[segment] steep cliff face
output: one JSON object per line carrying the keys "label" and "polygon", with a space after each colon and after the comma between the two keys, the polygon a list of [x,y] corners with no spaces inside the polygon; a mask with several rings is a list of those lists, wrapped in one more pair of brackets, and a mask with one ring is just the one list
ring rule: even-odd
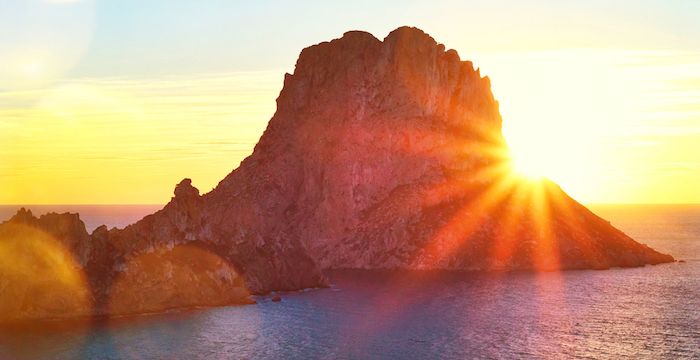
{"label": "steep cliff face", "polygon": [[[339,39],[307,48],[300,55],[294,74],[286,76],[284,87],[278,99],[278,109],[252,155],[204,198],[236,198],[231,204],[263,214],[267,224],[263,225],[259,217],[252,217],[245,228],[260,232],[272,227],[307,244],[317,260],[328,266],[334,265],[325,254],[339,245],[365,221],[360,215],[385,199],[399,187],[438,181],[454,169],[465,171],[473,170],[494,161],[481,150],[502,146],[498,107],[491,93],[488,78],[482,78],[469,62],[461,62],[455,51],[447,51],[422,31],[411,28],[400,28],[391,33],[383,42],[364,32],[349,32]],[[367,239],[368,246],[374,246],[373,239]]]}
{"label": "steep cliff face", "polygon": [[276,112],[253,154],[204,198],[236,209],[236,222],[249,233],[264,237],[300,239],[323,268],[554,269],[632,266],[669,261],[673,259],[637,243],[574,201],[549,181],[534,182],[514,177],[508,164],[507,149],[501,133],[501,117],[487,77],[482,77],[478,70],[419,29],[403,27],[391,32],[382,42],[366,32],[347,32],[342,38],[303,49],[293,74],[286,76]]}
{"label": "steep cliff face", "polygon": [[[33,270],[39,275],[54,267],[66,270],[53,281],[60,285],[53,296],[58,307],[26,301],[41,285],[22,287],[12,266],[0,267],[0,289],[12,288],[20,302],[0,303],[0,313],[14,310],[36,317],[58,314],[150,312],[180,306],[245,302],[245,295],[326,285],[320,268],[501,269],[536,269],[547,270],[642,265],[673,261],[671,257],[639,244],[567,196],[558,186],[546,181],[527,181],[513,175],[508,164],[506,145],[501,134],[501,117],[487,77],[419,29],[403,27],[391,32],[382,42],[366,32],[348,32],[341,38],[303,49],[293,74],[286,74],[276,112],[252,154],[210,192],[202,196],[187,178],[175,188],[175,196],[163,209],[123,229],[98,228],[89,236],[76,214],[48,214],[37,219],[25,210],[0,227],[0,234],[15,240],[0,239],[5,254],[23,254],[28,265],[55,246],[63,255]],[[16,240],[22,231],[30,231],[28,238],[47,239],[36,244],[53,244],[37,253]]]}

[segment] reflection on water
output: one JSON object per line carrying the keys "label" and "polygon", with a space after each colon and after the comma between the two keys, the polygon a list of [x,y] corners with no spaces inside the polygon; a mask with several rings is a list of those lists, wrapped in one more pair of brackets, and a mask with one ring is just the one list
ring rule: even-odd
{"label": "reflection on water", "polygon": [[51,323],[30,328],[4,330],[0,335],[0,358],[146,358],[182,358],[197,359],[220,358],[460,358],[486,357],[527,358],[577,357],[616,358],[700,358],[700,206],[680,211],[658,208],[644,210],[624,208],[595,209],[631,235],[648,244],[688,262],[629,269],[535,273],[404,273],[351,271],[332,273],[333,288],[284,295],[279,304],[262,297],[257,305],[196,310],[171,314],[126,318],[88,324]]}

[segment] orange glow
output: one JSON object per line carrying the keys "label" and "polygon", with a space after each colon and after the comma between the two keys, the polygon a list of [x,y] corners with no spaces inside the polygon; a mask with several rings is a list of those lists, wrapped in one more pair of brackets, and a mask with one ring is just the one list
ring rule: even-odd
{"label": "orange glow", "polygon": [[0,304],[0,319],[56,317],[58,313],[68,317],[86,316],[93,312],[90,289],[83,273],[69,250],[49,234],[27,225],[5,224],[0,231],[0,278],[4,282]]}
{"label": "orange glow", "polygon": [[[430,194],[426,197],[427,205],[445,201],[449,199],[459,199],[460,208],[448,219],[444,225],[437,229],[423,250],[423,255],[416,259],[416,266],[423,268],[449,268],[450,255],[468,251],[470,240],[477,232],[492,231],[487,235],[479,235],[488,239],[490,258],[480,259],[482,263],[476,267],[495,269],[502,269],[524,267],[545,271],[560,269],[559,248],[552,223],[554,212],[559,213],[567,223],[576,223],[563,192],[552,190],[557,186],[542,177],[533,177],[524,175],[506,154],[507,150],[499,146],[497,140],[493,146],[479,145],[488,148],[493,161],[465,179],[458,180],[454,179],[432,189]],[[525,239],[534,243],[533,253],[527,263],[513,264],[516,260],[511,257],[514,253],[523,252],[515,248],[522,245],[517,239]],[[587,257],[594,258],[596,254],[590,249]]]}
{"label": "orange glow", "polygon": [[517,234],[517,228],[522,221],[522,215],[525,210],[531,194],[523,187],[516,187],[511,195],[510,203],[510,209],[503,214],[503,225],[496,230],[493,241],[493,246],[491,254],[493,265],[495,269],[507,269],[511,259],[511,255],[515,252],[515,248],[518,244],[516,236]]}
{"label": "orange glow", "polygon": [[551,219],[550,199],[542,182],[536,182],[533,187],[532,203],[533,207],[533,211],[531,211],[535,226],[535,231],[534,235],[537,245],[537,251],[533,260],[536,269],[541,270],[555,270],[559,269],[559,263],[557,243],[555,241],[550,223]]}
{"label": "orange glow", "polygon": [[[214,253],[194,244],[176,245],[171,249],[163,248],[148,253],[135,256],[125,266],[125,270],[116,279],[110,291],[111,297],[108,302],[110,314],[146,313],[171,308],[178,308],[192,306],[213,306],[249,302],[249,293],[244,284],[243,280],[231,264]],[[207,300],[211,303],[202,303]]]}
{"label": "orange glow", "polygon": [[[513,176],[504,176],[503,180],[489,186],[474,199],[466,203],[443,227],[438,230],[425,249],[426,257],[423,261],[427,261],[427,264],[416,264],[419,266],[430,268],[440,267],[446,258],[453,253],[460,247],[464,246],[473,232],[481,225],[485,215],[489,213],[494,207],[500,204],[503,200],[513,189],[517,181]],[[500,172],[502,169],[487,168],[484,172]]]}

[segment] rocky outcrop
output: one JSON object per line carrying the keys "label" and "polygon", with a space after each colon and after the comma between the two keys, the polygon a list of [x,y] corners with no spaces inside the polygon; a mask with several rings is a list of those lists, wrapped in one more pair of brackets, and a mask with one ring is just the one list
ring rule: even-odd
{"label": "rocky outcrop", "polygon": [[77,214],[46,214],[36,219],[29,210],[21,209],[12,219],[0,225],[0,293],[0,322],[33,319],[87,317],[98,315],[123,315],[156,312],[185,307],[251,303],[250,294],[242,277],[233,266],[208,245],[195,241],[179,244],[163,244],[154,248],[144,248],[138,244],[136,238],[128,239],[136,242],[125,248],[110,239],[109,231],[103,226],[95,230],[91,236],[86,233],[84,225]]}
{"label": "rocky outcrop", "polygon": [[[11,266],[0,267],[0,289],[13,289],[17,302],[0,303],[0,310],[38,317],[59,314],[150,312],[174,307],[247,301],[245,295],[326,285],[320,268],[385,268],[479,270],[606,268],[616,266],[635,266],[673,261],[671,257],[639,244],[577,203],[552,182],[522,180],[511,173],[501,129],[501,116],[486,76],[419,29],[403,27],[391,32],[382,42],[367,32],[352,31],[335,40],[303,49],[293,74],[286,74],[275,113],[251,155],[207,194],[201,195],[188,178],[175,187],[175,196],[163,209],[123,229],[98,228],[89,236],[76,214],[34,216],[23,210],[1,227],[0,244],[25,257],[27,265],[59,248],[62,257],[32,268],[36,275],[58,267],[67,272],[46,279],[65,290],[49,297],[57,300],[37,304],[31,294],[44,285],[20,286]],[[48,244],[44,252],[31,253],[17,237],[22,230]]]}
{"label": "rocky outcrop", "polygon": [[287,291],[326,286],[326,280],[316,263],[297,238],[271,236],[246,231],[237,221],[226,221],[234,216],[227,212],[227,199],[204,200],[188,178],[176,186],[172,200],[161,210],[123,229],[98,227],[89,235],[78,214],[46,214],[37,218],[28,210],[20,209],[17,214],[0,226],[0,290],[3,294],[0,304],[0,322],[26,319],[79,317],[99,315],[123,315],[156,312],[185,307],[251,303],[250,295],[267,293],[273,290]]}

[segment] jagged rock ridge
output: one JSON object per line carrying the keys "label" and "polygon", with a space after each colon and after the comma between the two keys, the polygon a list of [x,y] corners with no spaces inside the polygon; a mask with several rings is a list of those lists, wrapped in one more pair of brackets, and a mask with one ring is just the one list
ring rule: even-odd
{"label": "jagged rock ridge", "polygon": [[[293,74],[286,74],[276,112],[252,154],[210,192],[201,196],[187,178],[176,187],[175,196],[163,209],[123,229],[98,228],[89,236],[76,223],[57,233],[55,224],[23,213],[9,223],[23,223],[47,231],[72,253],[91,290],[87,297],[95,313],[114,313],[128,308],[149,311],[170,306],[195,305],[216,293],[225,302],[241,301],[244,290],[253,294],[325,285],[325,280],[319,268],[393,268],[462,270],[607,268],[613,266],[637,266],[672,261],[672,257],[642,246],[574,201],[551,182],[532,183],[514,178],[509,170],[499,111],[487,77],[419,29],[403,27],[391,32],[382,42],[367,32],[351,31],[338,39],[303,49]],[[182,274],[182,285],[205,284],[179,304],[142,299],[114,305],[115,292],[138,292],[143,283],[154,293],[178,294],[182,287],[168,288],[160,269],[178,267],[167,274]],[[192,251],[211,260],[202,265],[193,265]],[[74,223],[78,217],[63,215],[65,222]]]}

